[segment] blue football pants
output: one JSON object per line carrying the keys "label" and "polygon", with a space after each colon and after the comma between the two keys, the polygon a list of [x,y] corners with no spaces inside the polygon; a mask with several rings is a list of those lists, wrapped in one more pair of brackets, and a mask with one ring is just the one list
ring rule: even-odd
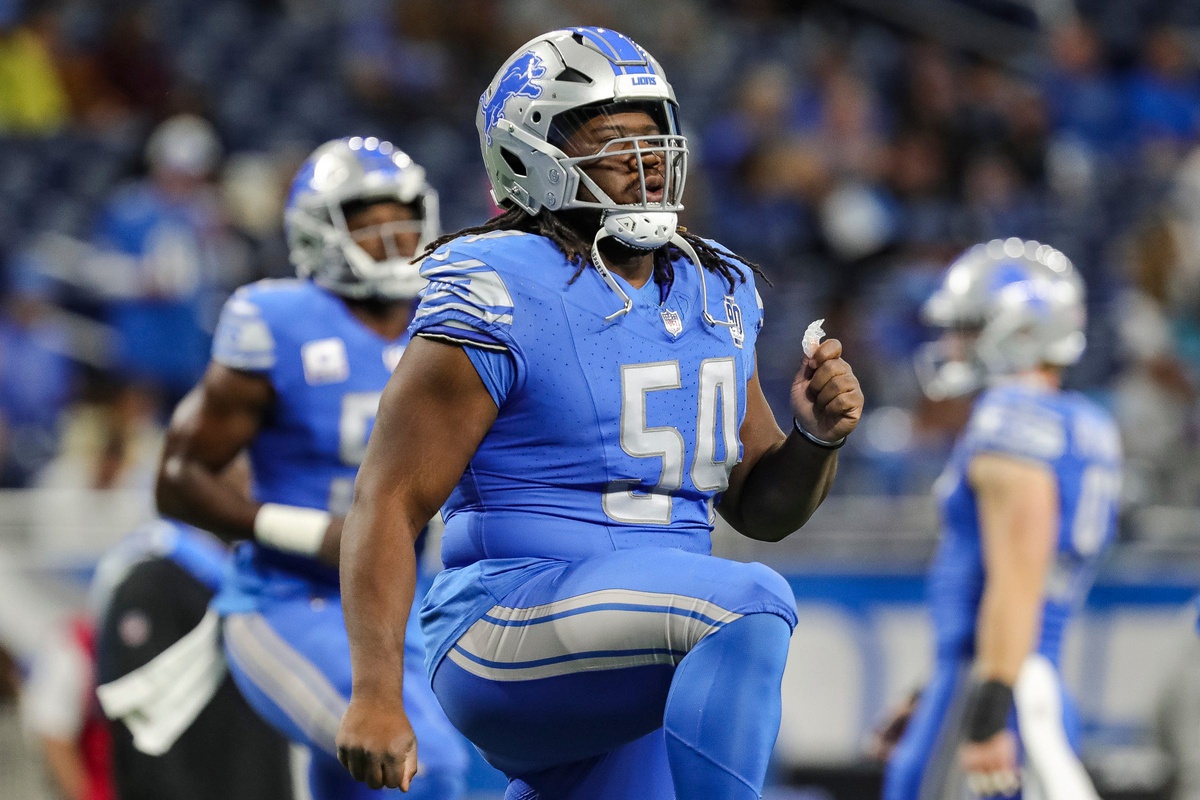
{"label": "blue football pants", "polygon": [[743,564],[673,549],[639,548],[571,561],[540,561],[459,637],[435,671],[434,690],[451,720],[511,782],[506,798],[525,800],[749,800],[760,797],[781,716],[780,686],[795,614],[794,598],[785,580],[762,564]]}

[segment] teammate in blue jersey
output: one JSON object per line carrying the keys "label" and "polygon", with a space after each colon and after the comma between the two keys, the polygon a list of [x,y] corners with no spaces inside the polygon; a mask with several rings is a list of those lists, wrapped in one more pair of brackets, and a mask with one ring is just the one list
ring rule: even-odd
{"label": "teammate in blue jersey", "polygon": [[790,433],[781,432],[763,396],[755,368],[755,343],[763,319],[752,264],[677,226],[688,147],[678,127],[674,93],[656,60],[623,35],[601,28],[573,28],[539,36],[510,57],[481,98],[477,121],[487,170],[501,214],[479,227],[442,238],[427,250],[421,273],[429,280],[413,319],[413,339],[383,396],[343,535],[342,575],[356,686],[339,733],[339,756],[355,776],[374,785],[407,786],[425,746],[398,682],[409,670],[403,641],[416,572],[410,542],[444,502],[443,571],[420,611],[434,690],[451,720],[510,781],[507,798],[731,800],[759,798],[781,715],[780,684],[796,610],[787,581],[763,565],[730,562],[709,555],[714,512],[751,537],[776,541],[798,528],[822,501],[834,477],[837,449],[860,417],[863,396],[836,340],[825,341],[805,360],[792,388]]}
{"label": "teammate in blue jersey", "polygon": [[918,374],[931,398],[961,396],[981,389],[968,425],[936,487],[944,526],[928,581],[936,643],[935,671],[889,763],[885,779],[885,800],[975,796],[1027,794],[1048,800],[1077,800],[1097,797],[1077,756],[1078,726],[1058,669],[1065,626],[1090,589],[1099,558],[1114,536],[1122,448],[1109,414],[1079,394],[1061,389],[1061,369],[1077,361],[1084,348],[1083,283],[1068,258],[1048,245],[1008,238],[974,246],[950,266],[942,285],[923,307],[926,319],[946,332],[919,355]]}
{"label": "teammate in blue jersey", "polygon": [[[437,196],[411,158],[388,143],[352,137],[321,145],[301,167],[291,186],[285,219],[291,254],[300,280],[264,281],[241,288],[227,302],[216,331],[212,360],[201,383],[180,405],[171,422],[156,489],[160,511],[229,538],[249,540],[237,548],[233,568],[215,602],[222,615],[225,652],[236,683],[259,714],[294,741],[306,744],[314,752],[310,780],[314,800],[375,797],[377,793],[350,779],[337,763],[333,738],[351,690],[350,662],[336,567],[343,519],[383,388],[409,340],[406,330],[422,279],[409,259],[437,234]],[[459,797],[465,785],[466,749],[443,714],[417,662],[403,688],[414,726],[427,741],[412,796],[440,800]],[[248,448],[254,479],[253,501],[218,483],[217,475],[242,450]],[[413,618],[413,635],[404,640],[415,663],[424,654]]]}

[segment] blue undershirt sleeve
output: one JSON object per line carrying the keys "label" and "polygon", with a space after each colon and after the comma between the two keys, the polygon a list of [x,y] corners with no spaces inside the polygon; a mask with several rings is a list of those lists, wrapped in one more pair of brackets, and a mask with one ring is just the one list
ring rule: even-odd
{"label": "blue undershirt sleeve", "polygon": [[502,406],[516,379],[516,370],[511,357],[507,351],[488,350],[464,344],[463,349],[475,367],[488,391],[498,408]]}

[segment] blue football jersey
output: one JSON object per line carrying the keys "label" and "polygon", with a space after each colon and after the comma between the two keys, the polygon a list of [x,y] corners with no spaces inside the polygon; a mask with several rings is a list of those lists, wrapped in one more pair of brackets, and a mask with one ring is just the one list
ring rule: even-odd
{"label": "blue football jersey", "polygon": [[991,389],[978,398],[970,420],[935,488],[943,522],[942,538],[930,573],[929,592],[939,656],[974,656],[976,621],[985,577],[978,509],[966,470],[975,454],[994,453],[1044,464],[1056,477],[1060,504],[1056,557],[1047,581],[1038,651],[1057,665],[1065,626],[1073,610],[1085,600],[1101,555],[1114,537],[1121,468],[1121,448],[1118,430],[1108,413],[1077,392],[1057,392],[1016,383]]}
{"label": "blue football jersey", "polygon": [[[226,302],[215,333],[212,360],[230,368],[267,376],[276,394],[272,410],[249,448],[256,500],[326,510],[336,515],[345,514],[352,500],[353,482],[374,423],[381,394],[408,341],[408,332],[389,342],[355,318],[343,300],[308,280],[265,280],[241,288]],[[337,572],[311,559],[282,553],[254,541],[250,547],[271,562],[297,567],[335,581]]]}
{"label": "blue football jersey", "polygon": [[706,274],[708,310],[720,326],[702,320],[701,276],[689,261],[677,260],[669,292],[650,285],[638,291],[616,277],[634,303],[629,313],[613,316],[623,303],[593,267],[580,271],[544,236],[507,231],[455,239],[427,258],[421,272],[428,280],[410,329],[413,333],[509,353],[514,379],[500,402],[498,418],[482,442],[444,509],[443,562],[451,568],[490,558],[541,557],[569,559],[638,546],[664,546],[709,553],[713,503],[727,486],[729,472],[741,457],[739,430],[746,411],[746,385],[754,371],[754,346],[763,315],[751,272],[731,292],[721,276]]}

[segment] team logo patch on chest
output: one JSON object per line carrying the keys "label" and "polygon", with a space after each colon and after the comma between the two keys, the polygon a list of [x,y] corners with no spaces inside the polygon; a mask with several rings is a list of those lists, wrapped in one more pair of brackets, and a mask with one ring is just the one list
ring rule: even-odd
{"label": "team logo patch on chest", "polygon": [[724,306],[728,323],[731,337],[734,344],[739,349],[743,348],[745,336],[743,322],[743,316],[740,308],[736,302],[733,296],[727,294],[724,298]]}
{"label": "team logo patch on chest", "polygon": [[301,356],[306,383],[310,385],[317,385],[341,382],[349,378],[349,366],[346,348],[342,339],[334,337],[307,342],[301,348]]}
{"label": "team logo patch on chest", "polygon": [[666,331],[674,337],[679,336],[683,329],[683,325],[681,317],[675,310],[665,309],[661,313],[661,315]]}

